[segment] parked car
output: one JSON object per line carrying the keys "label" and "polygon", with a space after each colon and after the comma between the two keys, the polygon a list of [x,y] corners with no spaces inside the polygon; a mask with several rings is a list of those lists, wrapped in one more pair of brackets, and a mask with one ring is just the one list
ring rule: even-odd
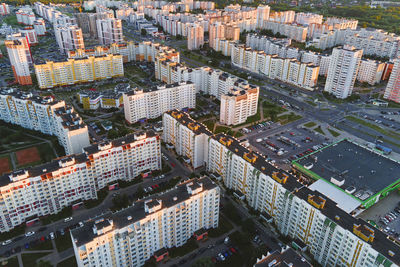
{"label": "parked car", "polygon": [[3,242],[2,243],[3,246],[5,246],[11,243],[13,241],[9,239],[10,240],[7,240]]}
{"label": "parked car", "polygon": [[27,237],[32,236],[36,233],[33,231],[32,231],[25,233],[26,238]]}
{"label": "parked car", "polygon": [[73,220],[73,218],[72,217],[68,217],[64,219],[64,222],[68,222]]}

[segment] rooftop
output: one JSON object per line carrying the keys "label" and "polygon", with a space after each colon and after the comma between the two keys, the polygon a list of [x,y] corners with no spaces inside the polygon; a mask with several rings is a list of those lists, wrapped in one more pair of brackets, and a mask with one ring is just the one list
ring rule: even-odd
{"label": "rooftop", "polygon": [[345,139],[321,149],[294,162],[308,170],[308,173],[315,179],[321,178],[335,185],[354,197],[364,202],[374,195],[395,183],[400,183],[400,163],[397,162],[370,149],[361,146]]}
{"label": "rooftop", "polygon": [[277,250],[271,253],[269,253],[264,257],[257,261],[257,263],[253,266],[258,267],[272,267],[270,266],[279,267],[287,267],[291,266],[298,267],[311,267],[312,265],[304,258],[291,248],[287,248],[280,251]]}

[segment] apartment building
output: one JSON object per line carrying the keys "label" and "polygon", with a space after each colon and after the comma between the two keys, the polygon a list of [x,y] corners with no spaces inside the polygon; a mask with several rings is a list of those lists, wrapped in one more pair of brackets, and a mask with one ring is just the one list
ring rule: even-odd
{"label": "apartment building", "polygon": [[32,10],[29,6],[24,6],[15,12],[15,13],[17,20],[18,23],[25,25],[33,25],[36,19],[35,15]]}
{"label": "apartment building", "polygon": [[323,15],[321,15],[313,13],[307,13],[301,12],[295,14],[295,22],[298,24],[304,25],[317,24],[322,24],[323,20]]}
{"label": "apartment building", "polygon": [[[259,50],[263,51],[267,54],[271,54],[271,55],[275,54],[281,57],[287,57],[289,53],[290,54],[293,54],[287,52],[290,48],[291,43],[291,39],[285,38],[276,38],[255,34],[250,34],[250,33],[246,35],[246,46],[251,48],[254,50]],[[299,56],[294,54],[295,58]]]}
{"label": "apartment building", "polygon": [[393,101],[397,103],[400,103],[400,59],[395,59],[393,68],[389,78],[389,80],[384,93],[384,98]]}
{"label": "apartment building", "polygon": [[278,169],[272,165],[260,155],[250,151],[232,137],[220,133],[209,138],[208,160],[207,171],[219,174],[222,178],[225,185],[234,191],[234,195],[243,199],[252,207],[262,213],[262,217],[267,218],[275,223],[280,233],[293,239],[297,239],[303,242],[315,260],[323,266],[347,265],[360,266],[378,266],[382,265],[397,266],[400,261],[400,250],[398,246],[388,239],[387,235],[362,220],[356,218],[339,208],[337,204],[317,191],[312,190],[300,183],[290,174]]}
{"label": "apartment building", "polygon": [[189,81],[187,82],[182,82],[160,86],[149,89],[133,90],[130,92],[123,95],[125,118],[129,123],[135,123],[140,120],[157,118],[167,111],[177,109],[181,110],[184,109],[195,108],[196,104],[196,90],[195,85]]}
{"label": "apartment building", "polygon": [[84,110],[95,110],[99,108],[106,109],[115,108],[119,108],[123,106],[123,93],[131,89],[123,90],[119,90],[115,89],[113,90],[96,91],[84,90],[80,92],[76,95],[78,103],[82,104]]}
{"label": "apartment building", "polygon": [[10,9],[8,4],[6,3],[1,3],[0,6],[0,15],[4,16],[10,14]]}
{"label": "apartment building", "polygon": [[330,63],[329,67],[325,86],[324,91],[328,92],[338,98],[344,99],[351,95],[353,90],[354,85],[359,69],[362,55],[363,51],[350,46],[340,47],[334,48],[330,59]]}
{"label": "apartment building", "polygon": [[27,40],[29,45],[32,46],[37,45],[38,43],[38,39],[37,34],[34,28],[32,27],[26,27],[23,29],[19,29],[19,33],[20,32],[22,36],[26,37]]}
{"label": "apartment building", "polygon": [[71,50],[82,49],[84,49],[84,42],[83,38],[82,31],[77,25],[69,24],[65,24],[67,25],[55,25],[54,28],[55,37],[61,53],[66,54]]}
{"label": "apartment building", "polygon": [[102,20],[110,18],[114,18],[114,16],[112,12],[105,12],[101,13],[75,13],[74,15],[76,19],[77,23],[77,25],[81,28],[83,35],[93,38],[98,38],[98,34],[96,21],[98,20]]}
{"label": "apartment building", "polygon": [[[309,90],[314,90],[315,86],[316,86],[319,73],[319,66],[314,65],[311,63],[303,63],[294,58],[282,58],[276,55],[269,55],[261,51],[257,51],[243,45],[234,45],[232,49],[231,60],[233,65],[256,73],[265,75],[269,78],[273,79],[277,79],[294,85]],[[293,53],[294,55],[298,53]]]}
{"label": "apartment building", "polygon": [[27,38],[19,33],[19,34],[8,35],[6,40],[4,41],[7,51],[15,79],[18,84],[25,85],[31,85],[32,81],[30,73],[30,67],[32,66],[33,62]]}
{"label": "apartment building", "polygon": [[57,86],[68,85],[85,82],[91,82],[96,80],[107,79],[115,77],[120,77],[124,75],[123,60],[122,55],[117,55],[107,54],[109,55],[97,56],[90,56],[86,58],[78,59],[69,59],[66,61],[57,62],[49,61],[43,64],[35,64],[35,71],[39,86],[42,89],[52,88]]}
{"label": "apartment building", "polygon": [[191,25],[190,23],[187,29],[187,44],[188,50],[197,50],[201,48],[204,44],[204,29],[202,25],[196,23],[192,23]]}
{"label": "apartment building", "polygon": [[60,212],[64,207],[79,205],[82,201],[97,198],[97,191],[119,180],[130,181],[141,173],[161,169],[160,138],[152,132],[127,135],[122,138],[88,146],[78,154],[66,156],[45,164],[20,170],[0,176],[1,184],[0,189],[1,207],[0,220],[0,231],[5,232],[25,222],[40,220],[40,217]]}
{"label": "apartment building", "polygon": [[115,43],[123,43],[123,39],[122,22],[120,19],[110,18],[106,18],[108,19],[100,19],[96,20],[97,30],[98,39],[102,45],[109,45]]}
{"label": "apartment building", "polygon": [[304,258],[293,249],[287,246],[287,247],[283,248],[280,250],[272,251],[268,251],[266,255],[262,255],[262,256],[259,260],[258,258],[254,267],[262,267],[279,266],[283,266],[288,265],[286,266],[305,267],[312,267],[312,265]]}
{"label": "apartment building", "polygon": [[294,22],[295,20],[295,12],[291,10],[287,10],[289,11],[274,12],[270,14],[270,16],[269,21],[274,22],[282,23],[286,24],[290,24]]}
{"label": "apartment building", "polygon": [[200,231],[205,233],[209,229],[218,227],[219,217],[219,206],[220,188],[208,178],[204,177],[197,179],[192,179],[179,184],[176,188],[156,196],[136,201],[132,206],[115,213],[108,213],[92,222],[88,223],[84,226],[71,231],[71,237],[78,266],[142,266],[150,257],[155,257],[157,261],[162,260],[164,256],[168,255],[167,248],[179,247],[185,244],[189,238]]}
{"label": "apartment building", "polygon": [[45,21],[44,20],[40,18],[41,19],[38,19],[34,21],[34,25],[33,26],[35,31],[38,36],[42,36],[46,35],[47,30],[46,29]]}
{"label": "apartment building", "polygon": [[263,28],[264,22],[269,20],[270,11],[270,7],[267,5],[262,5],[257,7],[256,23],[256,27],[259,28]]}
{"label": "apartment building", "polygon": [[77,113],[75,113],[72,107],[66,106],[64,101],[57,101],[50,97],[44,97],[36,96],[30,93],[21,92],[14,89],[3,89],[0,93],[0,119],[6,122],[18,125],[28,129],[39,131],[46,134],[58,136],[59,144],[64,147],[66,154],[78,153],[82,151],[82,148],[90,145],[87,127]]}
{"label": "apartment building", "polygon": [[247,88],[237,88],[231,89],[229,93],[221,96],[220,113],[220,123],[228,125],[238,125],[246,122],[247,118],[256,114],[258,109],[259,88],[251,85],[247,85]]}
{"label": "apartment building", "polygon": [[365,59],[361,59],[359,70],[357,76],[357,81],[361,82],[365,82],[371,85],[374,85],[381,82],[382,77],[385,67],[385,63],[373,60]]}
{"label": "apartment building", "polygon": [[195,169],[205,165],[207,161],[208,151],[208,139],[212,134],[204,125],[192,119],[187,113],[177,110],[172,110],[163,114],[163,132],[162,139],[167,145],[167,147],[174,148],[177,154],[183,156],[184,161],[189,164]]}
{"label": "apartment building", "polygon": [[285,36],[298,42],[305,42],[307,37],[307,27],[295,24],[290,24],[282,23],[270,20],[265,22],[264,23],[264,27],[262,28],[266,29],[271,30],[274,34],[279,33]]}
{"label": "apartment building", "polygon": [[303,51],[303,52],[301,56],[301,62],[306,63],[311,63],[315,66],[319,66],[319,75],[320,75],[326,76],[328,71],[330,60],[330,55],[326,54],[322,54],[310,51]]}
{"label": "apartment building", "polygon": [[239,41],[235,41],[223,39],[216,39],[215,42],[214,50],[222,53],[222,55],[230,57],[233,45],[237,44],[238,42]]}
{"label": "apartment building", "polygon": [[209,25],[209,46],[215,50],[216,45],[216,41],[217,39],[224,40],[222,39],[235,41],[239,40],[240,34],[240,28],[234,23],[230,23],[216,22]]}

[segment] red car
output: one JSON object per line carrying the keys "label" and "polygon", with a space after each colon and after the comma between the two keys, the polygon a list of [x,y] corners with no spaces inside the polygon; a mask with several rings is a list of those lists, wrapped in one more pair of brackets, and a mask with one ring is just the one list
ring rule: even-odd
{"label": "red car", "polygon": [[232,247],[228,249],[233,253],[236,254],[237,252],[235,248]]}
{"label": "red car", "polygon": [[171,163],[171,166],[173,167],[177,166],[173,163]]}

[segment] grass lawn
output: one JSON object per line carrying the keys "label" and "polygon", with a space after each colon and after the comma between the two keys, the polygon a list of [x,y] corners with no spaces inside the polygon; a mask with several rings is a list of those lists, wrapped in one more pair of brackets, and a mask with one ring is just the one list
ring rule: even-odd
{"label": "grass lawn", "polygon": [[58,267],[76,267],[77,265],[76,260],[74,256],[71,257],[63,261],[58,263],[57,266]]}
{"label": "grass lawn", "polygon": [[34,251],[35,250],[52,250],[53,248],[51,240],[47,240],[44,242],[40,242],[38,243],[34,246],[29,248],[28,250]]}
{"label": "grass lawn", "polygon": [[325,135],[324,131],[322,130],[321,126],[319,126],[315,128],[314,131],[315,131],[322,134],[323,135]]}
{"label": "grass lawn", "polygon": [[171,248],[169,251],[169,254],[171,258],[175,258],[179,256],[184,256],[188,254],[199,247],[197,243],[194,238],[190,238],[183,246]]}
{"label": "grass lawn", "polygon": [[9,25],[14,26],[20,26],[20,25],[17,20],[17,17],[14,15],[10,15],[6,17],[3,19],[3,23],[4,22]]}
{"label": "grass lawn", "polygon": [[291,112],[290,114],[287,114],[279,116],[278,115],[278,119],[281,124],[282,125],[298,120],[302,118],[302,116],[301,115],[297,115]]}
{"label": "grass lawn", "polygon": [[24,267],[25,266],[36,266],[36,261],[41,258],[51,253],[31,253],[29,254],[22,254],[22,259]]}
{"label": "grass lawn", "polygon": [[242,132],[238,131],[236,131],[233,136],[237,138],[244,136],[244,134]]}
{"label": "grass lawn", "polygon": [[349,120],[365,126],[374,130],[384,135],[400,140],[400,134],[399,134],[395,132],[386,130],[377,125],[374,124],[363,120],[359,118],[357,118],[353,116],[346,116],[345,118]]}
{"label": "grass lawn", "polygon": [[328,129],[328,131],[333,135],[331,136],[337,137],[341,134],[331,129]]}
{"label": "grass lawn", "polygon": [[232,224],[223,216],[220,216],[219,221],[219,226],[216,228],[210,229],[208,232],[208,236],[214,238],[214,237],[218,237],[232,230],[233,228]]}
{"label": "grass lawn", "polygon": [[315,107],[316,106],[318,105],[314,102],[310,100],[306,100],[305,102]]}
{"label": "grass lawn", "polygon": [[69,233],[67,233],[62,236],[63,235],[59,235],[55,240],[57,251],[60,252],[72,247],[72,243],[71,238]]}
{"label": "grass lawn", "polygon": [[316,123],[314,122],[309,122],[303,125],[306,126],[304,127],[311,128],[316,126]]}
{"label": "grass lawn", "polygon": [[215,120],[207,120],[202,122],[212,133],[213,131],[215,122],[213,121]]}
{"label": "grass lawn", "polygon": [[13,257],[8,259],[6,265],[4,266],[11,266],[9,267],[15,266],[19,266],[18,264],[18,260],[16,256]]}
{"label": "grass lawn", "polygon": [[231,132],[231,128],[230,127],[222,126],[218,125],[220,126],[217,126],[215,130],[215,134],[224,132],[227,133]]}

